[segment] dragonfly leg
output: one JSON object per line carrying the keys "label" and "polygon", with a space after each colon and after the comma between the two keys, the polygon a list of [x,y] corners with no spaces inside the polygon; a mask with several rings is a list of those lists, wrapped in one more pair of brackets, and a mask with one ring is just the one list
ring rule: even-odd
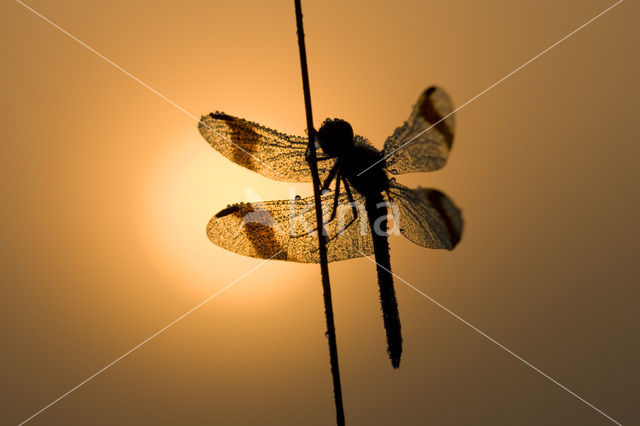
{"label": "dragonfly leg", "polygon": [[[352,208],[353,216],[351,220],[340,230],[328,239],[327,242],[328,243],[338,237],[358,219],[358,211],[355,205],[355,201],[350,190],[348,182],[343,176],[339,175],[336,185],[336,194],[334,207],[334,211],[330,220],[330,221],[334,219],[337,211],[338,199],[338,194],[341,180],[344,183],[345,191],[350,202]],[[316,251],[317,249],[312,250]]]}
{"label": "dragonfly leg", "polygon": [[336,193],[334,206],[334,210],[331,218],[329,221],[333,220],[337,211],[338,201],[339,195],[340,181],[343,182],[348,199],[352,208],[353,216],[351,220],[338,232],[326,241],[329,242],[341,235],[341,233],[354,223],[358,218],[358,212],[355,201],[352,194],[350,190],[348,181],[343,176],[339,175],[338,180],[336,184]]}
{"label": "dragonfly leg", "polygon": [[335,219],[337,212],[338,205],[340,192],[340,189],[341,179],[339,171],[336,177],[336,182],[333,207],[332,212],[332,213],[328,222],[330,222]]}
{"label": "dragonfly leg", "polygon": [[[334,199],[332,208],[332,212],[329,219],[322,224],[325,225],[333,221],[336,217],[339,203],[340,187],[341,180],[339,172],[338,173],[337,169],[335,165],[330,174],[330,175],[325,182],[325,184],[327,187],[331,184],[329,178],[337,178],[336,183]],[[293,236],[294,237],[301,237],[312,233],[318,230],[317,226],[310,230],[301,234]]]}
{"label": "dragonfly leg", "polygon": [[[353,216],[349,222],[341,229],[327,240],[327,244],[332,241],[338,237],[358,219],[358,211],[355,205],[356,204],[349,188],[349,185],[346,179],[342,176],[338,174],[338,179],[336,182],[336,192],[334,204],[334,209],[331,218],[327,223],[335,219],[337,211],[339,196],[340,186],[340,182],[344,183],[345,190],[351,206],[352,208]],[[318,247],[312,251],[314,252],[318,250]]]}
{"label": "dragonfly leg", "polygon": [[345,191],[346,193],[352,209],[354,220],[354,221],[358,218],[358,213],[353,196],[350,190],[350,186],[348,182],[344,176],[339,177],[343,182],[345,187]]}
{"label": "dragonfly leg", "polygon": [[338,164],[336,161],[336,163],[332,168],[329,173],[324,182],[321,189],[325,190],[329,188],[334,178],[336,178],[338,170]]}

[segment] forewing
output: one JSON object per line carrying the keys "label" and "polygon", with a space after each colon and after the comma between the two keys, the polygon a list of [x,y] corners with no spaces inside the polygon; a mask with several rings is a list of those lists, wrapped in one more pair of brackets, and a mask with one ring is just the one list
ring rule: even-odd
{"label": "forewing", "polygon": [[[225,114],[216,112],[202,117],[198,126],[200,133],[212,147],[234,162],[246,168],[259,173],[269,178],[282,181],[311,182],[311,175],[305,156],[308,139],[303,137],[287,135],[252,122]],[[333,167],[334,160],[326,160],[318,163],[319,172],[321,177]]]}
{"label": "forewing", "polygon": [[387,169],[394,174],[435,171],[444,166],[453,142],[455,124],[452,104],[446,93],[441,89],[435,86],[431,86],[424,91],[418,100],[407,122],[395,130],[392,136],[388,137],[384,145]]}
{"label": "forewing", "polygon": [[[282,260],[305,263],[319,263],[319,258],[314,197],[285,200],[237,204],[220,211],[208,222],[207,233],[209,239],[218,246],[242,255],[258,258]],[[346,195],[340,196],[338,212],[335,218],[329,221],[333,204],[333,193],[322,196],[323,213],[328,239],[327,245],[329,262],[343,260],[373,253],[373,248],[362,197],[354,193],[354,200],[360,207],[355,218]]]}
{"label": "forewing", "polygon": [[422,188],[410,189],[392,181],[388,194],[391,204],[395,222],[404,236],[414,243],[428,248],[452,250],[460,240],[462,231],[463,223],[460,211],[446,195],[434,189]]}

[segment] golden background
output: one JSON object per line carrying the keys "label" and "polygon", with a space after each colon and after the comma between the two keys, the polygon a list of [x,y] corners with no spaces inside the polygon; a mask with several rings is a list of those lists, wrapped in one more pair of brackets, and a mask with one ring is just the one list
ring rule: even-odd
{"label": "golden background", "polygon": [[[291,185],[269,180],[233,164],[209,147],[197,132],[197,122],[15,2],[2,4],[2,142],[0,150],[2,303],[2,424],[17,424],[261,262],[224,251],[207,241],[205,229],[209,217],[230,202],[288,198]],[[447,167],[435,173],[402,177],[402,183],[440,188],[463,209],[465,228],[461,244],[453,252],[429,251],[398,237],[390,240],[394,272],[623,424],[638,422],[638,256],[640,189],[638,4],[628,0],[457,113],[457,134]],[[333,424],[334,412],[318,266],[272,261],[251,274],[32,420],[33,425],[199,424]],[[457,107],[612,4],[608,1],[493,1],[303,2],[315,123],[328,116],[344,118],[377,146],[405,119],[421,90],[432,84],[441,85]],[[363,259],[330,264],[347,423],[357,425],[561,425],[614,424],[398,280],[396,281],[406,348],[399,371],[393,371],[387,358],[373,263]],[[128,2],[30,1],[29,5],[197,117],[219,109],[288,133],[304,134],[305,122],[292,2]],[[310,187],[300,184],[295,190],[308,196]]]}

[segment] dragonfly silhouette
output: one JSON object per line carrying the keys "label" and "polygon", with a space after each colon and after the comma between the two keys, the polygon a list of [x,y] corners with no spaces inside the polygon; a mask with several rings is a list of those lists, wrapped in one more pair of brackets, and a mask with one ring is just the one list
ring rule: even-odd
{"label": "dragonfly silhouette", "polygon": [[[399,230],[409,240],[424,247],[452,250],[461,239],[462,219],[459,209],[442,193],[434,189],[410,189],[399,184],[390,174],[434,171],[444,166],[452,145],[454,129],[453,109],[449,98],[441,88],[431,86],[421,94],[408,120],[386,140],[382,152],[373,147],[365,138],[354,134],[350,123],[339,119],[326,119],[317,133],[317,144],[324,154],[318,157],[318,169],[323,182],[322,208],[329,262],[375,254],[381,305],[387,340],[387,350],[394,368],[398,368],[402,351],[402,338],[398,307],[391,270],[388,237],[392,230]],[[207,227],[208,238],[214,243],[233,252],[252,257],[310,263],[319,262],[316,227],[309,225],[315,223],[314,197],[302,198],[230,205],[214,215]],[[218,151],[236,163],[275,180],[301,182],[311,182],[311,175],[307,160],[307,138],[287,135],[246,120],[217,112],[201,117],[199,132]],[[393,229],[387,222],[390,209],[393,217]],[[329,190],[335,180],[333,194]]]}

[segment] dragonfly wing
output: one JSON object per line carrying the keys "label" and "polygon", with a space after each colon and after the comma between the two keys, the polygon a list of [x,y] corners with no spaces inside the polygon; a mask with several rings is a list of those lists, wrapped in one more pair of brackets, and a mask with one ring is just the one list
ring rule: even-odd
{"label": "dragonfly wing", "polygon": [[[303,137],[287,135],[246,120],[217,112],[202,117],[198,126],[200,133],[212,147],[237,164],[275,180],[294,182],[311,182],[310,170],[305,158],[308,139]],[[318,163],[319,172],[321,177],[329,171],[333,165],[334,160],[326,160]]]}
{"label": "dragonfly wing", "polygon": [[443,90],[435,86],[431,86],[424,91],[418,100],[407,122],[395,130],[392,136],[388,137],[384,145],[387,168],[393,174],[434,171],[443,167],[446,162],[453,140],[455,123],[452,104],[448,96]]}
{"label": "dragonfly wing", "polygon": [[460,211],[447,196],[437,190],[425,188],[410,189],[392,181],[388,194],[391,204],[395,222],[405,237],[416,244],[428,248],[452,250],[460,240],[462,231],[463,223]]}
{"label": "dragonfly wing", "polygon": [[[282,260],[305,263],[319,263],[319,258],[314,197],[308,197],[299,199],[237,204],[222,210],[209,221],[207,232],[209,239],[218,246],[242,255],[258,258]],[[354,203],[359,205],[356,218],[345,194],[340,196],[337,214],[333,220],[329,221],[333,205],[333,193],[322,196],[323,213],[328,239],[328,261],[338,261],[374,253],[366,214],[364,210],[364,198],[358,194],[354,194]]]}

